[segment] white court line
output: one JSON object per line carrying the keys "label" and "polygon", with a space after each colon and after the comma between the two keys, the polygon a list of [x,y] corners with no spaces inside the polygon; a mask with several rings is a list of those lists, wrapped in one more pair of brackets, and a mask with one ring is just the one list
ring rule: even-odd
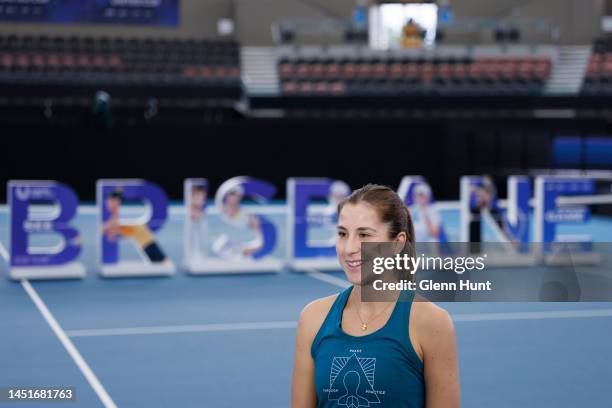
{"label": "white court line", "polygon": [[186,333],[205,332],[236,331],[270,330],[273,329],[293,329],[297,327],[297,322],[293,321],[280,321],[276,322],[225,323],[217,324],[182,325],[168,326],[133,327],[121,328],[95,329],[70,330],[65,333],[71,337],[119,336],[151,334]]}
{"label": "white court line", "polygon": [[526,320],[554,319],[569,318],[607,317],[612,317],[612,309],[586,309],[583,310],[549,311],[527,312],[488,313],[462,314],[451,315],[453,321],[458,322],[491,321]]}
{"label": "white court line", "polygon": [[318,280],[329,283],[336,286],[343,288],[348,288],[352,284],[345,279],[339,278],[329,274],[323,273],[314,269],[305,269],[306,275]]}
{"label": "white court line", "polygon": [[71,341],[61,327],[37,293],[28,280],[23,279],[21,283],[23,287],[30,297],[39,311],[67,351],[98,396],[103,404],[105,408],[118,408],[89,366],[83,358],[78,350]]}
{"label": "white court line", "polygon": [[[210,332],[245,331],[287,329],[294,329],[298,326],[296,321],[280,321],[274,322],[231,323],[215,324],[136,327],[74,330],[66,331],[67,335],[71,337],[94,337],[140,335]],[[451,315],[454,322],[475,322],[521,320],[536,320],[569,318],[612,317],[612,309],[591,309],[589,310],[555,311],[498,313],[466,314],[457,314]]]}

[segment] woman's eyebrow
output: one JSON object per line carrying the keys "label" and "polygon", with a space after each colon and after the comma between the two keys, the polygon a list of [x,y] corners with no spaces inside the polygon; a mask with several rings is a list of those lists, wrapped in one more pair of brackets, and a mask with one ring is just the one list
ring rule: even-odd
{"label": "woman's eyebrow", "polygon": [[376,229],[368,227],[360,227],[356,229],[359,231],[364,231],[377,232]]}
{"label": "woman's eyebrow", "polygon": [[[373,228],[367,227],[360,227],[356,229],[356,230],[360,232],[377,232],[377,230]],[[344,226],[338,225],[337,228],[337,230],[341,230],[345,231],[347,230]]]}

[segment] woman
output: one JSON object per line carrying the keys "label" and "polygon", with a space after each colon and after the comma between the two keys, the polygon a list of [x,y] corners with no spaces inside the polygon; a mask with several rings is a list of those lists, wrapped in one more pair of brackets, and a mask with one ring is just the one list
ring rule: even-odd
{"label": "woman", "polygon": [[[222,199],[221,214],[221,220],[225,223],[227,227],[232,227],[233,233],[233,237],[226,233],[222,234],[216,238],[212,245],[213,250],[219,257],[230,260],[242,260],[246,258],[252,258],[254,254],[261,250],[264,244],[264,240],[261,229],[260,221],[256,216],[245,213],[241,208],[241,202],[244,196],[244,188],[238,185],[231,188]],[[254,234],[254,238],[247,242],[237,238],[244,234],[249,230]]]}
{"label": "woman", "polygon": [[292,408],[335,407],[399,407],[459,408],[459,385],[454,328],[451,319],[445,311],[422,298],[413,302],[414,292],[404,293],[408,298],[401,302],[361,302],[361,242],[394,242],[404,248],[403,253],[414,254],[414,229],[408,209],[393,190],[380,185],[367,185],[353,193],[338,206],[338,232],[336,248],[339,261],[351,286],[339,294],[313,301],[304,308],[298,322],[295,359],[292,382]]}

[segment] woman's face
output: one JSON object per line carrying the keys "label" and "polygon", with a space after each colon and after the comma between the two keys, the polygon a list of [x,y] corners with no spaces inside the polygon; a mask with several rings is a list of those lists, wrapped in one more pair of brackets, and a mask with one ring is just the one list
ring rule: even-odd
{"label": "woman's face", "polygon": [[201,190],[194,189],[193,191],[192,189],[192,196],[191,201],[193,206],[198,207],[203,207],[206,201],[206,195],[205,191]]}
{"label": "woman's face", "polygon": [[363,202],[356,204],[347,203],[339,214],[337,230],[336,250],[339,261],[349,281],[354,284],[361,284],[361,266],[362,262],[361,245],[362,242],[389,242],[389,229],[386,223],[381,222],[375,209],[370,205]]}
{"label": "woman's face", "polygon": [[121,203],[121,202],[118,198],[114,197],[108,197],[106,200],[106,206],[109,212],[113,215],[119,214],[118,213],[120,209]]}
{"label": "woman's face", "polygon": [[239,193],[231,192],[225,196],[224,205],[229,208],[233,209],[237,208],[240,204],[242,197]]}
{"label": "woman's face", "polygon": [[428,204],[430,200],[429,201],[429,197],[426,193],[420,192],[416,194],[415,200],[417,204],[418,205],[423,206]]}

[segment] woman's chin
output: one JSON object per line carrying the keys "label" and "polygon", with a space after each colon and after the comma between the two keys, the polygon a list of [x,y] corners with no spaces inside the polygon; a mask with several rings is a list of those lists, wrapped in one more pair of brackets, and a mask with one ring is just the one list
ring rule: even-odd
{"label": "woman's chin", "polygon": [[347,280],[351,283],[355,285],[360,285],[361,283],[361,273],[360,271],[356,271],[346,270],[345,268],[345,273]]}

